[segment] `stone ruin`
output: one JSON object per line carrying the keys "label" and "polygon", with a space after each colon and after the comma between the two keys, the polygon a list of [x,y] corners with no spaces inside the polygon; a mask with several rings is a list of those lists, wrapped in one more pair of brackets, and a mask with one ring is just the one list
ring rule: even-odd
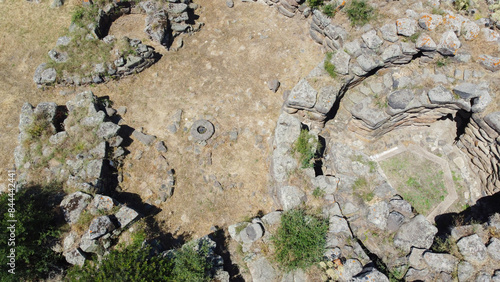
{"label": "stone ruin", "polygon": [[[195,23],[194,12],[198,7],[195,3],[171,1],[165,3],[160,1],[149,0],[140,2],[111,2],[101,7],[86,1],[85,6],[98,6],[98,12],[94,21],[82,26],[72,22],[69,28],[69,34],[61,37],[57,41],[55,48],[47,52],[51,61],[38,65],[33,78],[38,87],[57,84],[68,85],[82,85],[94,83],[100,83],[141,72],[152,65],[162,56],[151,46],[143,44],[140,40],[126,37],[118,39],[108,34],[110,27],[115,20],[124,15],[133,14],[142,14],[146,15],[144,31],[152,41],[163,46],[168,50],[177,50],[182,47],[182,34],[191,34],[199,30],[203,24]],[[86,48],[78,46],[80,40],[89,41],[95,41],[99,44],[104,44],[111,49],[112,57],[111,61],[105,61],[101,58],[97,61],[89,61],[84,64],[92,64],[84,70],[73,72],[64,69],[58,72],[58,68],[72,61],[71,53],[65,50],[69,48]],[[72,51],[79,53],[90,53],[95,52],[94,47],[87,50]],[[176,45],[172,47],[175,38],[179,38]],[[82,54],[74,54],[75,57]]]}
{"label": "stone ruin", "polygon": [[[474,21],[469,17],[447,10],[442,14],[432,13],[419,2],[414,2],[397,20],[388,20],[380,27],[366,25],[353,34],[318,10],[309,8],[303,1],[270,0],[265,2],[287,17],[303,17],[310,21],[310,37],[332,55],[329,62],[335,66],[336,77],[332,78],[325,70],[323,61],[289,91],[285,91],[283,107],[276,125],[270,171],[274,184],[271,193],[280,210],[288,210],[299,207],[311,200],[306,191],[290,182],[289,175],[299,167],[291,151],[302,129],[306,128],[326,145],[320,167],[304,170],[306,181],[324,192],[322,211],[330,219],[325,256],[328,261],[341,260],[341,267],[332,268],[329,274],[331,281],[389,281],[386,275],[388,271],[402,273],[405,280],[416,281],[429,279],[447,281],[452,280],[455,274],[459,281],[480,280],[500,280],[499,262],[500,244],[496,234],[500,233],[500,219],[498,214],[488,214],[482,223],[468,223],[450,228],[449,239],[458,247],[455,253],[435,252],[430,247],[435,243],[438,230],[425,215],[418,214],[408,201],[402,198],[379,171],[371,171],[367,163],[373,158],[325,134],[331,120],[335,119],[340,104],[348,113],[347,130],[364,140],[376,140],[393,131],[410,126],[426,126],[444,119],[451,119],[457,123],[457,135],[453,146],[461,152],[447,155],[450,161],[462,160],[461,166],[477,177],[478,185],[469,185],[470,204],[481,203],[481,198],[500,193],[500,113],[498,109],[498,74],[500,59],[493,53],[474,54],[468,47],[480,40],[497,43],[500,36],[494,27],[498,25],[493,16]],[[281,211],[275,211],[260,217],[228,227],[231,238],[241,245],[253,281],[270,281],[278,279],[305,281],[307,275],[302,271],[282,273],[260,252],[252,247],[255,242],[269,243],[272,226],[280,222]],[[364,201],[353,191],[355,180],[362,175],[370,175],[374,181],[374,200]],[[113,228],[108,219],[103,219],[98,230],[105,233]],[[55,77],[55,71],[39,69],[37,77]],[[436,67],[439,60],[449,60],[449,66]],[[429,1],[431,7],[439,8],[441,1]],[[386,267],[385,273],[374,266],[381,263]],[[360,156],[360,161],[351,161],[356,156]],[[143,4],[143,8],[147,13],[148,5]],[[235,5],[228,1],[228,7]]]}

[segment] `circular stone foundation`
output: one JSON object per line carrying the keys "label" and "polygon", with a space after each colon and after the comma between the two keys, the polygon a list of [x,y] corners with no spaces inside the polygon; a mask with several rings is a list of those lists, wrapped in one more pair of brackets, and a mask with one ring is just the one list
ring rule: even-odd
{"label": "circular stone foundation", "polygon": [[206,120],[198,120],[193,123],[193,124],[191,128],[191,136],[197,141],[205,141],[209,139],[213,136],[214,132],[214,127],[212,123],[210,121]]}

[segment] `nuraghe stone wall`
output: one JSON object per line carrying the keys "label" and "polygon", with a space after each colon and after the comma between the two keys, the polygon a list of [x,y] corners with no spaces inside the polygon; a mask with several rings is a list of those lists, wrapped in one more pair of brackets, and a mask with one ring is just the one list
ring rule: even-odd
{"label": "nuraghe stone wall", "polygon": [[[271,160],[271,176],[275,183],[272,193],[277,204],[284,210],[299,207],[308,200],[308,192],[290,182],[290,176],[300,167],[290,152],[304,125],[319,138],[326,122],[335,117],[340,104],[352,114],[347,128],[363,138],[374,139],[403,126],[420,125],[424,126],[442,119],[451,118],[457,122],[456,146],[469,156],[471,166],[481,182],[482,196],[492,195],[500,191],[499,173],[500,125],[500,114],[497,102],[498,67],[500,59],[489,54],[474,55],[462,48],[480,36],[486,41],[498,41],[498,34],[495,30],[480,26],[466,17],[446,11],[444,16],[406,10],[406,15],[381,27],[366,26],[358,30],[360,36],[350,35],[341,27],[317,10],[312,11],[303,4],[292,1],[284,0],[267,2],[287,17],[302,16],[311,18],[310,38],[332,53],[331,63],[335,65],[336,77],[332,78],[326,71],[322,62],[285,94],[283,108],[276,125]],[[452,228],[449,240],[457,244],[459,254],[437,253],[431,250],[438,230],[423,216],[417,214],[410,204],[391,187],[378,172],[372,172],[368,165],[369,157],[362,152],[356,152],[340,140],[326,140],[324,163],[333,164],[336,173],[319,175],[312,169],[303,169],[308,182],[325,192],[323,214],[330,219],[325,256],[330,260],[341,259],[343,266],[336,268],[328,275],[335,281],[364,281],[374,276],[379,281],[390,281],[373,266],[373,254],[384,263],[389,272],[400,273],[406,281],[431,280],[450,281],[454,272],[462,282],[474,277],[498,279],[500,272],[496,271],[497,259],[495,254],[496,238],[483,232],[497,230],[498,214],[492,216],[476,229],[466,224]],[[372,180],[374,200],[365,200],[353,189],[356,179],[362,176]],[[417,32],[421,33],[414,43],[408,38]],[[439,66],[439,60],[448,60],[449,66]],[[463,256],[462,262],[455,256]]]}

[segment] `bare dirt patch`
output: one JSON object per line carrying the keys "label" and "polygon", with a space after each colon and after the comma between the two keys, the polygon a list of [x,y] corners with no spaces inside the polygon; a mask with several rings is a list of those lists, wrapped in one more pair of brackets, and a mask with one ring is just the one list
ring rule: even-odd
{"label": "bare dirt patch", "polygon": [[[163,159],[154,147],[148,147],[136,141],[127,148],[131,153],[125,160],[123,191],[140,194],[143,200],[155,205],[159,188],[166,177],[163,168],[175,168],[177,181],[173,197],[166,202],[158,205],[161,210],[157,217],[165,231],[190,234],[195,237],[208,233],[210,226],[231,224],[260,211],[269,212],[273,204],[268,195],[269,187],[268,181],[270,142],[282,102],[283,90],[291,88],[323,58],[320,48],[309,38],[307,21],[298,17],[290,19],[278,14],[276,10],[258,3],[238,3],[232,10],[226,7],[224,1],[205,0],[196,2],[201,7],[195,12],[206,25],[196,34],[184,37],[184,47],[176,52],[169,52],[162,47],[154,46],[163,56],[159,62],[143,72],[125,79],[93,87],[55,87],[44,91],[37,89],[31,78],[37,65],[45,60],[46,55],[69,24],[71,7],[77,2],[71,2],[60,9],[49,9],[50,3],[44,2],[38,5],[22,1],[0,3],[0,25],[10,27],[0,30],[2,41],[0,57],[2,90],[1,121],[4,130],[0,138],[3,144],[1,164],[12,164],[12,151],[16,145],[18,114],[23,102],[28,101],[35,105],[42,101],[54,101],[62,105],[74,95],[60,96],[60,92],[91,90],[98,96],[109,96],[116,106],[127,106],[128,110],[123,117],[124,123],[134,128],[143,127],[146,133],[156,135],[169,149]],[[141,39],[147,44],[151,43],[141,31],[145,26],[141,15],[122,16],[111,25],[110,34]],[[210,120],[215,126],[215,133],[206,146],[197,145],[188,137],[191,123],[202,118]],[[183,114],[179,132],[172,134],[166,129],[176,109],[183,109]],[[277,78],[283,84],[277,94],[267,90],[266,81]],[[229,140],[229,131],[238,131],[237,141]],[[222,192],[213,185],[213,176],[222,185]],[[204,162],[211,151],[212,165]],[[142,159],[135,159],[137,151],[143,151]]]}

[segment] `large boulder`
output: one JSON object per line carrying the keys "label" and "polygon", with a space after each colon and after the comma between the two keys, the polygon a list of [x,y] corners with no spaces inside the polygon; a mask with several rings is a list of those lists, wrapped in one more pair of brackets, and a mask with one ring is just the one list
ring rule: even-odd
{"label": "large boulder", "polygon": [[400,35],[407,36],[407,37],[411,36],[416,33],[417,29],[417,21],[413,19],[409,18],[404,18],[400,19],[397,19],[396,23],[397,29],[397,33]]}
{"label": "large boulder", "polygon": [[293,186],[283,186],[279,188],[278,195],[283,210],[289,210],[298,207],[304,203],[306,199],[306,195],[305,194],[302,190],[297,187]]}
{"label": "large boulder", "polygon": [[120,226],[119,227],[123,229],[125,228],[131,223],[139,217],[139,213],[132,209],[126,206],[122,206],[114,216],[115,216]]}
{"label": "large boulder", "polygon": [[399,248],[409,254],[411,247],[423,248],[428,249],[433,244],[434,237],[437,232],[437,228],[433,225],[422,215],[417,215],[408,222],[402,225],[399,230],[396,234],[394,238],[394,244]]}
{"label": "large boulder", "polygon": [[91,221],[88,232],[88,235],[90,239],[97,239],[112,231],[116,228],[109,216],[102,216],[95,218]]}
{"label": "large boulder", "polygon": [[63,253],[63,255],[68,263],[72,264],[73,265],[77,265],[81,267],[84,265],[86,258],[85,254],[79,249],[77,248],[71,251]]}
{"label": "large boulder", "polygon": [[316,102],[318,92],[312,87],[306,79],[301,79],[294,87],[288,97],[286,104],[288,106],[294,108],[302,109],[313,108]]}
{"label": "large boulder", "polygon": [[146,26],[144,32],[154,41],[162,45],[167,46],[170,42],[171,38],[168,32],[169,24],[167,14],[164,10],[160,10],[155,12],[148,15],[145,20]]}
{"label": "large boulder", "polygon": [[458,248],[460,252],[464,257],[468,261],[476,264],[480,264],[484,263],[487,257],[487,249],[481,239],[477,234],[473,234],[473,235],[462,238],[457,243]]}
{"label": "large boulder", "polygon": [[407,89],[403,89],[392,92],[388,97],[388,104],[391,108],[396,109],[405,109],[415,97],[415,95],[411,90]]}
{"label": "large boulder", "polygon": [[452,273],[454,270],[458,262],[457,258],[449,254],[441,253],[437,253],[428,252],[424,253],[423,257],[429,268],[435,271],[436,272],[441,272]]}
{"label": "large boulder", "polygon": [[248,268],[254,282],[264,282],[275,281],[278,276],[275,269],[274,269],[269,261],[265,257],[259,256],[257,258],[247,263]]}
{"label": "large boulder", "polygon": [[92,200],[92,196],[79,191],[68,195],[64,197],[60,204],[60,206],[63,212],[65,219],[69,224],[73,224],[77,222],[81,214],[90,202]]}

